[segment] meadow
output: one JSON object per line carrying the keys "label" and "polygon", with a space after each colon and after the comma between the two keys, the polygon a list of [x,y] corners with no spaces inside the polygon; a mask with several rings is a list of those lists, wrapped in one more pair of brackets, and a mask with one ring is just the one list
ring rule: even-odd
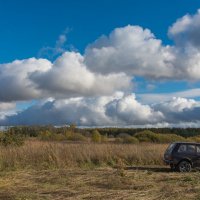
{"label": "meadow", "polygon": [[133,199],[137,200],[156,199],[200,199],[200,174],[198,170],[186,174],[170,171],[169,167],[164,165],[162,158],[165,150],[169,144],[170,140],[181,139],[185,141],[199,139],[198,136],[186,138],[170,134],[164,136],[150,132],[142,132],[131,136],[124,133],[116,137],[103,136],[95,131],[92,135],[76,133],[71,130],[63,135],[55,134],[45,131],[41,133],[36,137],[22,137],[12,132],[3,133],[1,136],[0,155],[0,199],[5,200],[10,200],[55,199],[59,200],[64,199]]}

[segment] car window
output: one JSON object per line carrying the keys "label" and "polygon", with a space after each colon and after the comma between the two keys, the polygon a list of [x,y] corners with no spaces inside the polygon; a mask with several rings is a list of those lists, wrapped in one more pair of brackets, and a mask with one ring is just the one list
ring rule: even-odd
{"label": "car window", "polygon": [[175,143],[171,143],[166,150],[166,153],[171,153],[176,144]]}
{"label": "car window", "polygon": [[195,145],[183,144],[181,144],[178,149],[178,152],[181,153],[195,153]]}
{"label": "car window", "polygon": [[197,154],[200,154],[200,145],[198,145],[196,146],[197,150]]}

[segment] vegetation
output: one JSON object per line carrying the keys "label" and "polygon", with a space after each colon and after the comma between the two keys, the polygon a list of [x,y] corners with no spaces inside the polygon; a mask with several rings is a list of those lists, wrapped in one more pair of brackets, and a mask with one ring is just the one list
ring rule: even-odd
{"label": "vegetation", "polygon": [[92,141],[97,143],[101,142],[101,134],[96,130],[95,129],[92,133]]}
{"label": "vegetation", "polygon": [[162,143],[168,143],[176,141],[190,141],[190,138],[185,138],[181,136],[174,134],[158,134],[157,132],[157,134],[151,131],[147,130],[145,131],[143,131],[135,134],[134,136],[141,142],[145,142]]}
{"label": "vegetation", "polygon": [[115,167],[120,160],[125,166],[146,165],[163,165],[162,157],[163,153],[167,146],[166,144],[110,144],[102,143],[104,144],[94,143],[69,143],[55,142],[47,141],[30,140],[25,142],[23,146],[19,148],[14,146],[0,147],[0,170],[31,169],[47,169],[52,168],[56,169],[80,167],[91,166],[91,167],[98,166],[108,166]]}
{"label": "vegetation", "polygon": [[2,132],[0,134],[0,145],[5,146],[20,146],[24,144],[25,138],[24,136],[20,134],[16,134],[13,132],[11,131],[13,130],[8,130],[10,131]]}
{"label": "vegetation", "polygon": [[169,199],[178,200],[183,199],[198,200],[200,197],[200,172],[192,172],[188,174],[180,173],[172,173],[167,169],[163,167],[142,167],[140,168],[136,168],[126,169],[122,171],[118,169],[107,168],[99,169],[60,169],[58,170],[54,169],[42,170],[38,171],[32,170],[27,171],[27,170],[18,171],[0,172],[1,181],[0,184],[0,199],[5,200],[9,200],[13,199],[20,200],[33,200],[76,199],[110,199],[114,200],[121,199],[127,200],[129,199],[144,200],[148,199],[149,200],[171,200]]}
{"label": "vegetation", "polygon": [[[94,128],[102,135],[104,135],[117,137],[120,133],[125,133],[132,136],[139,132],[145,131],[147,130],[151,131],[155,133],[164,134],[174,134],[179,135],[185,137],[189,137],[196,136],[200,135],[200,128],[147,128],[149,129],[143,128]],[[85,135],[90,134],[95,130],[92,128],[85,129],[81,129],[77,128],[75,124],[71,124],[73,125],[62,127],[55,127],[50,125],[48,126],[21,126],[13,127],[11,128],[13,132],[23,134],[21,135],[32,137],[36,137],[42,132],[40,131],[45,131],[47,130],[54,133],[59,134],[64,134],[66,131],[71,130],[74,132],[78,132]]]}
{"label": "vegetation", "polygon": [[[13,127],[0,133],[0,145],[6,146],[10,145],[14,145],[18,146],[23,145],[25,139],[32,138],[36,138],[43,141],[51,141],[82,142],[107,143],[107,142],[112,143],[137,144],[142,142],[153,143],[168,143],[176,141],[185,141],[200,142],[200,135],[192,135],[189,137],[178,135],[170,132],[164,134],[162,129],[158,129],[161,133],[154,132],[148,129],[142,130],[144,129],[122,129],[127,132],[123,132],[116,134],[120,129],[111,128],[93,129],[79,129],[73,124],[68,127],[64,127],[56,128],[52,126],[39,127]],[[199,129],[190,129],[196,131]],[[134,131],[138,130],[138,132]],[[128,132],[132,131],[131,133]]]}
{"label": "vegetation", "polygon": [[51,126],[45,127],[13,127],[0,133],[0,175],[1,179],[0,188],[0,199],[105,199],[174,199],[176,200],[184,198],[189,199],[200,199],[200,177],[198,172],[192,172],[188,174],[175,173],[171,173],[168,168],[163,163],[163,154],[169,142],[178,141],[193,141],[200,142],[200,135],[196,134],[189,136],[177,135],[172,132],[159,132],[146,129],[118,129],[79,129],[74,125],[57,128]]}

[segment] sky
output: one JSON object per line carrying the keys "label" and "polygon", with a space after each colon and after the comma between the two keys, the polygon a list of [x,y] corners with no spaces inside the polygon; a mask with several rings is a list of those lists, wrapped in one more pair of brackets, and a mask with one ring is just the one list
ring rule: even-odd
{"label": "sky", "polygon": [[16,1],[9,0],[0,2],[0,94],[0,126],[17,125],[44,125],[48,124],[61,125],[75,123],[79,126],[161,127],[200,127],[200,9],[200,2],[196,0],[156,0],[152,1],[146,0],[70,0],[20,0]]}

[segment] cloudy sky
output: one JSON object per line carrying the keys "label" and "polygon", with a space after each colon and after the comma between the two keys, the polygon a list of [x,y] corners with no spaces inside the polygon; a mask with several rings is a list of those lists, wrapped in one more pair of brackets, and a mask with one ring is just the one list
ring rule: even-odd
{"label": "cloudy sky", "polygon": [[0,126],[15,125],[42,125],[46,124],[61,125],[75,123],[80,126],[106,126],[157,127],[200,127],[200,2],[196,0],[175,0],[171,1],[163,0],[156,0],[152,1],[146,0],[106,0],[96,1],[86,0],[82,1],[78,0],[69,1],[59,0],[54,1],[24,0],[13,1],[9,0],[0,2],[0,109]]}

